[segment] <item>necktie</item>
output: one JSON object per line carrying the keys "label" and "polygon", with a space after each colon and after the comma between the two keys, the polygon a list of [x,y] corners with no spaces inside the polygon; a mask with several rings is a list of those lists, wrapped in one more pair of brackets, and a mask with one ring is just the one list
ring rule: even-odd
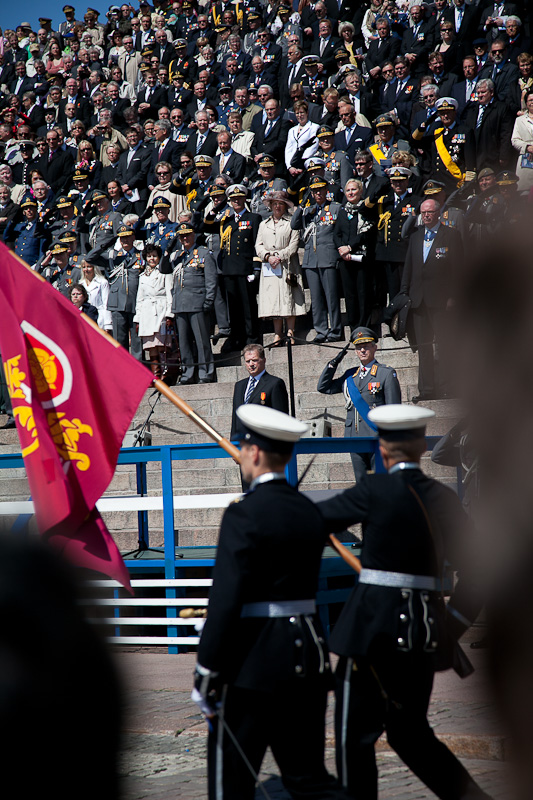
{"label": "necktie", "polygon": [[322,39],[320,45],[320,53],[321,57],[323,55],[326,43],[325,40]]}
{"label": "necktie", "polygon": [[251,396],[255,388],[257,381],[252,375],[249,379],[249,381],[245,396],[244,401],[245,404],[249,403],[250,399]]}
{"label": "necktie", "polygon": [[458,16],[456,26],[456,32],[458,32],[462,23],[463,16],[464,12],[464,9],[460,8],[459,10],[458,8]]}
{"label": "necktie", "polygon": [[272,123],[269,121],[267,124],[265,131],[265,138],[268,136],[272,127]]}
{"label": "necktie", "polygon": [[485,112],[486,106],[481,105],[480,107],[479,105],[478,117],[476,125],[476,129],[480,127],[482,122],[483,116]]}
{"label": "necktie", "polygon": [[198,154],[200,150],[203,145],[205,137],[201,134],[199,134],[197,138],[196,154],[197,153]]}
{"label": "necktie", "polygon": [[224,154],[221,153],[219,163],[219,171],[222,172],[223,172],[223,170],[225,162],[225,158]]}
{"label": "necktie", "polygon": [[346,146],[348,146],[352,135],[352,128],[346,128],[345,132],[345,136]]}

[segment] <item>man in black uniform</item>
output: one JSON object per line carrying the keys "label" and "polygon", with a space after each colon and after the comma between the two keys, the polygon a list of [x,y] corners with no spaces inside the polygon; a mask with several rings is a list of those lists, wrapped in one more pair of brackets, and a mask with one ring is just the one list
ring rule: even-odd
{"label": "man in black uniform", "polygon": [[230,352],[240,348],[247,344],[259,342],[259,328],[257,312],[257,282],[254,269],[255,243],[261,219],[260,215],[248,211],[244,205],[248,192],[242,184],[234,184],[227,189],[227,196],[233,211],[223,217],[220,223],[220,266],[228,299],[231,333],[222,348],[222,352]]}
{"label": "man in black uniform", "polygon": [[[347,352],[347,347],[327,364],[318,381],[317,391],[326,394],[344,393],[347,413],[345,425],[345,437],[375,436],[376,428],[367,421],[370,409],[386,404],[401,404],[401,391],[396,372],[393,368],[380,364],[375,358],[378,339],[371,329],[361,326],[352,332],[351,340],[355,347],[361,366],[347,369],[341,377],[335,378],[335,371]],[[360,481],[369,469],[373,468],[374,457],[369,453],[359,453],[350,453],[356,481]]]}
{"label": "man in black uniform", "polygon": [[227,732],[229,728],[257,774],[268,746],[271,747],[286,788],[293,798],[341,798],[345,795],[324,767],[324,719],[330,671],[327,652],[316,611],[315,597],[324,541],[321,518],[314,505],[286,483],[284,470],[296,441],[306,432],[307,425],[273,409],[247,404],[236,411],[244,430],[242,434],[241,469],[244,479],[251,482],[250,492],[227,509],[222,522],[206,623],[200,639],[193,697],[213,719],[208,742],[209,799],[246,800],[255,796],[255,780]]}
{"label": "man in black uniform", "polygon": [[[350,796],[373,800],[377,799],[377,773],[374,744],[385,730],[389,743],[407,765],[438,797],[447,800],[477,800],[487,798],[456,758],[434,734],[426,718],[435,670],[453,667],[464,677],[472,669],[456,641],[482,608],[479,594],[465,576],[470,565],[460,555],[465,546],[467,518],[456,493],[421,473],[419,462],[425,448],[425,425],[435,412],[412,406],[387,405],[370,411],[369,417],[378,428],[381,455],[388,474],[369,475],[360,484],[319,505],[327,531],[341,531],[353,523],[363,522],[362,570],[357,584],[341,613],[330,640],[331,650],[341,655],[337,669],[336,724],[337,771]],[[446,558],[462,575],[447,606],[443,603],[441,582]]]}

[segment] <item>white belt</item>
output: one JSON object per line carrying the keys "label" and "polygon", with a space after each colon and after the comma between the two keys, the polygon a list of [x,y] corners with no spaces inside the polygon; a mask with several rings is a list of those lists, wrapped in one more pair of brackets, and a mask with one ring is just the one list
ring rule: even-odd
{"label": "white belt", "polygon": [[441,583],[440,579],[429,576],[425,576],[363,568],[359,575],[359,583],[403,589],[412,589],[430,591],[441,591]]}
{"label": "white belt", "polygon": [[289,617],[297,615],[307,615],[316,613],[316,604],[315,600],[295,600],[293,601],[261,602],[256,602],[244,604],[241,611],[241,618],[250,617],[257,617],[274,618]]}

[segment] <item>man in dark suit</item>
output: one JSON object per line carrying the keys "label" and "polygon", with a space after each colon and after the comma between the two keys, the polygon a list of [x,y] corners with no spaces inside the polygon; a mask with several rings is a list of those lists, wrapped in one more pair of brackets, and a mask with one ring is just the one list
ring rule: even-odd
{"label": "man in dark suit", "polygon": [[250,403],[261,405],[287,413],[289,410],[287,389],[283,379],[270,375],[266,370],[266,358],[264,348],[259,344],[250,344],[243,348],[242,355],[245,367],[248,373],[248,377],[236,382],[233,395],[232,422],[230,439],[234,440],[238,433],[242,432],[242,427],[236,415],[236,411],[239,406]]}
{"label": "man in dark suit", "polygon": [[232,138],[230,133],[226,131],[222,131],[217,136],[218,146],[220,150],[220,155],[214,157],[213,172],[215,176],[221,173],[227,174],[231,179],[231,183],[240,183],[244,176],[246,168],[246,159],[238,153],[232,150]]}
{"label": "man in dark suit", "polygon": [[254,86],[258,91],[262,85],[271,86],[274,96],[279,96],[278,78],[274,69],[266,67],[265,63],[259,55],[252,57],[251,70],[249,77],[248,86]]}
{"label": "man in dark suit", "polygon": [[9,86],[15,77],[15,72],[13,64],[5,64],[5,57],[2,52],[0,55],[0,85],[4,84],[7,86]]}
{"label": "man in dark suit", "polygon": [[150,118],[158,118],[159,109],[167,105],[167,91],[163,86],[157,85],[157,73],[152,70],[147,70],[145,74],[145,87],[138,92],[137,97],[137,105],[140,119],[143,121]]}
{"label": "man in dark suit", "polygon": [[41,127],[45,122],[45,115],[43,107],[36,104],[36,96],[35,92],[31,91],[29,92],[25,92],[22,97],[22,111],[26,118],[28,123],[34,131]]}
{"label": "man in dark suit", "polygon": [[155,170],[159,162],[163,161],[171,164],[173,173],[177,172],[180,167],[180,162],[179,157],[182,149],[174,142],[171,136],[172,128],[172,124],[169,120],[161,119],[154,122],[154,136],[155,140],[151,154],[151,163],[148,178],[148,185],[153,186],[157,185],[157,180],[155,174]]}
{"label": "man in dark suit", "polygon": [[[400,291],[408,295],[411,300],[411,315],[415,339],[419,352],[418,400],[427,400],[448,396],[450,389],[447,359],[449,337],[447,309],[455,291],[454,276],[460,267],[463,252],[461,238],[458,231],[441,223],[439,217],[441,210],[440,204],[433,198],[427,198],[420,206],[422,225],[410,236],[401,283]],[[439,359],[434,359],[433,344],[434,337],[437,341]]]}
{"label": "man in dark suit", "polygon": [[34,81],[31,77],[27,76],[25,61],[17,61],[15,65],[15,76],[8,85],[9,94],[16,94],[20,99],[24,93],[28,91],[32,91],[34,86]]}
{"label": "man in dark suit", "polygon": [[214,158],[218,146],[216,134],[209,129],[209,120],[207,112],[202,110],[196,112],[194,118],[197,125],[197,130],[190,134],[185,149],[195,155],[207,155]]}
{"label": "man in dark suit", "polygon": [[267,123],[258,130],[251,148],[251,154],[256,164],[263,155],[269,155],[276,161],[277,165],[278,175],[284,171],[284,155],[288,132],[293,125],[289,120],[282,119],[279,101],[274,98],[270,98],[265,104],[265,110],[267,117]]}
{"label": "man in dark suit", "polygon": [[[479,30],[480,34],[485,35],[490,43],[504,32],[505,28],[506,18],[511,15],[517,15],[519,12],[519,7],[514,3],[505,1],[501,2],[497,2],[486,5],[480,13],[479,22]],[[524,4],[520,4],[522,8]]]}
{"label": "man in dark suit", "polygon": [[334,146],[336,150],[345,151],[350,162],[353,166],[355,154],[358,150],[366,149],[371,143],[373,138],[371,129],[357,125],[355,115],[354,107],[348,102],[341,101],[339,104],[339,113],[341,121],[345,126],[343,130],[335,134]]}
{"label": "man in dark suit", "polygon": [[259,55],[262,59],[267,69],[271,69],[276,75],[279,74],[282,62],[282,48],[271,40],[271,33],[268,28],[264,28],[258,31],[257,39],[258,44],[253,50],[252,56]]}
{"label": "man in dark suit", "polygon": [[[339,532],[356,523],[362,523],[363,539],[359,580],[343,608],[329,641],[330,649],[341,656],[336,671],[336,742],[339,776],[349,797],[376,798],[378,777],[374,745],[385,730],[391,747],[429,788],[431,794],[441,798],[490,800],[455,757],[435,735],[426,718],[436,668],[450,669],[461,651],[457,640],[478,616],[483,602],[479,576],[472,576],[471,540],[467,517],[457,494],[422,473],[419,460],[426,449],[425,426],[436,414],[430,409],[394,404],[370,410],[369,418],[379,435],[379,448],[386,474],[373,474],[354,487],[318,505],[324,519],[324,532]],[[460,577],[448,604],[442,601],[441,577],[447,560]],[[462,678],[472,670],[467,660],[462,659]]]}
{"label": "man in dark suit", "polygon": [[176,53],[174,47],[168,40],[166,30],[162,29],[155,32],[155,43],[153,46],[153,55],[158,58],[161,65],[169,67],[171,61],[175,59]]}
{"label": "man in dark suit", "polygon": [[484,168],[489,167],[497,174],[503,169],[509,166],[516,154],[511,144],[511,139],[514,122],[514,115],[507,105],[494,99],[494,84],[490,79],[478,80],[477,87],[477,94],[478,102],[470,103],[466,108],[464,114],[465,125],[472,131],[472,135],[467,140],[465,148],[465,154],[467,169],[479,172]]}
{"label": "man in dark suit", "polygon": [[[506,39],[502,37],[495,38],[490,46],[489,58],[484,67],[479,71],[478,80],[488,78],[493,81],[495,89],[495,96],[498,101],[510,102],[513,93],[516,87],[520,73],[517,65],[511,63],[508,59],[508,48]],[[515,111],[519,110],[520,103],[518,102]]]}
{"label": "man in dark suit", "polygon": [[83,124],[89,129],[92,110],[91,104],[81,93],[79,80],[71,77],[66,80],[66,96],[59,101],[58,120],[61,124],[66,121],[65,108],[66,104],[72,104],[76,107],[75,117],[83,122]]}
{"label": "man in dark suit", "polygon": [[432,24],[423,20],[423,11],[421,5],[413,5],[410,10],[412,26],[407,28],[402,37],[401,52],[409,62],[412,74],[419,75],[423,73],[427,65],[427,58],[433,47],[434,41],[434,34]]}
{"label": "man in dark suit", "polygon": [[301,82],[305,74],[305,67],[302,59],[304,54],[302,49],[297,44],[288,46],[287,57],[282,64],[279,75],[279,98],[283,107],[287,106],[290,100],[290,87]]}
{"label": "man in dark suit", "polygon": [[147,179],[151,162],[151,152],[148,147],[140,143],[140,135],[136,128],[127,128],[125,135],[129,146],[127,150],[121,154],[117,171],[117,178],[127,199],[134,197],[130,202],[134,204],[135,213],[141,215],[145,209],[148,194],[147,187]]}
{"label": "man in dark suit", "polygon": [[467,54],[476,36],[480,15],[479,9],[475,4],[467,5],[465,0],[453,0],[453,5],[444,11],[443,18],[453,23],[456,33],[456,41],[462,46],[461,51],[463,55]]}
{"label": "man in dark suit", "polygon": [[54,129],[47,132],[46,137],[48,147],[48,151],[43,154],[37,162],[38,168],[55,195],[61,193],[68,184],[74,171],[74,158],[69,150],[63,151],[60,146],[59,136],[57,131]]}
{"label": "man in dark suit", "polygon": [[377,175],[374,169],[374,160],[370,151],[366,150],[360,150],[355,153],[354,164],[357,179],[363,184],[363,193],[362,198],[373,197],[379,197],[388,191],[389,185],[388,179]]}
{"label": "man in dark suit", "polygon": [[108,99],[104,106],[106,108],[110,109],[112,113],[113,126],[122,132],[126,126],[123,114],[124,110],[131,106],[130,100],[126,98],[120,98],[119,94],[120,88],[116,82],[111,81],[108,85],[107,92]]}
{"label": "man in dark suit", "polygon": [[241,183],[228,187],[227,194],[233,212],[221,220],[220,227],[221,244],[220,249],[220,266],[228,300],[231,334],[223,346],[223,352],[230,352],[241,348],[246,344],[259,343],[259,328],[257,312],[256,281],[254,269],[255,243],[261,218],[259,214],[247,211],[245,204],[248,191]]}
{"label": "man in dark suit", "polygon": [[452,88],[451,95],[458,103],[458,116],[462,117],[463,112],[468,104],[475,101],[478,76],[477,63],[474,56],[468,56],[463,59],[462,65],[464,80],[455,83]]}
{"label": "man in dark suit", "polygon": [[380,77],[382,64],[386,61],[393,60],[399,55],[401,46],[401,40],[397,37],[391,35],[389,20],[382,18],[376,22],[376,29],[378,34],[378,38],[371,41],[365,57],[365,62],[366,68],[371,78],[375,80]]}
{"label": "man in dark suit", "polygon": [[396,78],[395,82],[391,85],[387,84],[387,91],[380,93],[380,107],[385,111],[390,111],[395,108],[401,123],[403,135],[409,133],[411,115],[413,103],[417,95],[418,81],[413,78],[410,73],[410,65],[408,60],[403,56],[398,56],[394,65],[394,70]]}
{"label": "man in dark suit", "polygon": [[330,76],[335,74],[336,68],[335,53],[341,43],[340,40],[332,35],[333,27],[332,22],[328,19],[322,19],[318,25],[319,33],[318,39],[311,45],[310,54],[318,56],[323,66],[323,74]]}

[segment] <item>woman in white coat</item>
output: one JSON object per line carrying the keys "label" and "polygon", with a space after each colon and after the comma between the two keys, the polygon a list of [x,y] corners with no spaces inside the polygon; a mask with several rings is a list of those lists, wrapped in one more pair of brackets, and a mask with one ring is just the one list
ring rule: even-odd
{"label": "woman in white coat", "polygon": [[79,282],[85,287],[88,295],[88,302],[96,308],[98,312],[98,318],[97,322],[99,327],[112,333],[113,328],[111,312],[107,308],[109,292],[109,284],[106,278],[104,277],[100,268],[92,264],[86,259],[82,259],[81,268],[82,276]]}
{"label": "woman in white coat", "polygon": [[291,229],[289,211],[293,206],[285,190],[269,192],[262,201],[272,210],[272,216],[262,221],[259,227],[256,242],[256,253],[262,262],[258,298],[258,317],[263,318],[273,318],[275,336],[274,343],[281,343],[283,333],[283,320],[286,319],[287,335],[293,341],[295,317],[306,313],[303,285],[298,255],[299,233]]}
{"label": "woman in white coat", "polygon": [[165,348],[167,330],[171,329],[173,325],[171,308],[172,302],[173,274],[161,274],[159,269],[162,252],[160,247],[156,245],[150,245],[146,247],[145,256],[147,266],[139,278],[139,282],[134,320],[137,326],[137,332],[141,339],[143,350],[148,351],[152,371],[156,378],[162,378],[161,355]]}
{"label": "woman in white coat", "polygon": [[511,140],[513,146],[519,153],[516,168],[516,173],[519,179],[518,188],[519,192],[524,192],[529,191],[533,185],[533,88],[525,96],[526,112],[522,115],[517,117],[515,122]]}
{"label": "woman in white coat", "polygon": [[305,100],[301,100],[294,103],[293,110],[298,123],[289,130],[285,150],[285,162],[290,174],[294,178],[304,171],[304,164],[305,160],[315,155],[318,149],[318,143],[316,136],[319,125],[308,120],[308,105]]}

